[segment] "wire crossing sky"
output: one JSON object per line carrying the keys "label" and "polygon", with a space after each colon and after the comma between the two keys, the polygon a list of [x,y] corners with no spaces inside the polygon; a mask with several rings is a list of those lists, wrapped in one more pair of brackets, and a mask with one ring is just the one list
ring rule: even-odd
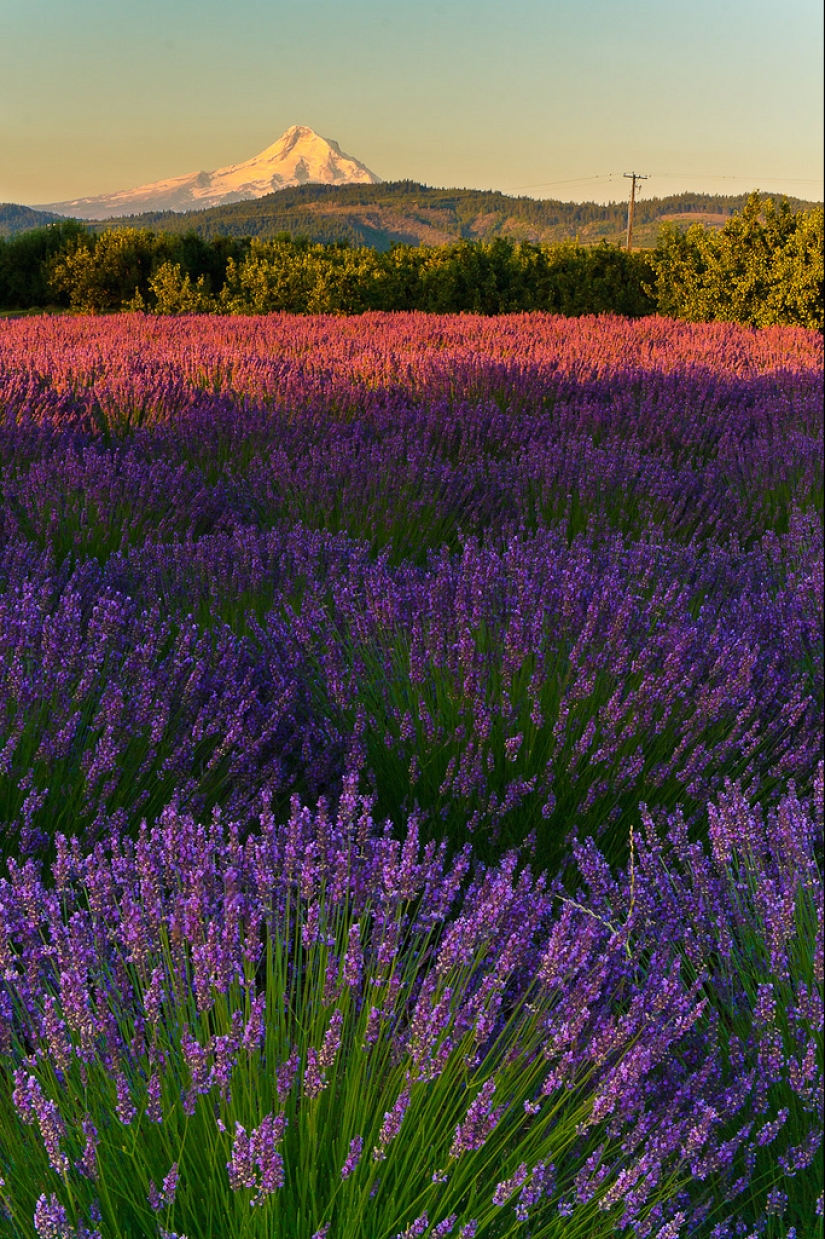
{"label": "wire crossing sky", "polygon": [[646,198],[686,190],[731,194],[758,188],[816,200],[823,198],[823,18],[818,0],[704,0],[576,0],[289,0],[0,0],[0,201],[38,203],[109,192],[246,160],[274,142],[290,124],[308,125],[388,180],[410,178],[434,186],[493,189],[540,198],[605,201],[626,199],[629,170],[649,175],[641,190]]}

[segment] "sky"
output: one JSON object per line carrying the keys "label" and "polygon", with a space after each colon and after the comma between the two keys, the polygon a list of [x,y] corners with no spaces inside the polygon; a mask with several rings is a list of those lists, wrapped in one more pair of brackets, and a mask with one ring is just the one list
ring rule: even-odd
{"label": "sky", "polygon": [[433,186],[491,189],[538,198],[607,202],[627,198],[626,171],[647,174],[640,191],[650,198],[684,190],[732,194],[757,188],[814,200],[823,198],[823,14],[815,0],[581,0],[185,0],[0,0],[0,201],[34,204],[111,192],[170,177],[240,162],[269,146],[292,124],[308,125],[360,160],[384,180],[411,179]]}

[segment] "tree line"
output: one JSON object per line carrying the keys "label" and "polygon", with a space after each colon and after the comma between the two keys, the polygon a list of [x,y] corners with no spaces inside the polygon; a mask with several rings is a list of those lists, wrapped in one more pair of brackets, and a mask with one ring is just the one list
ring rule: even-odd
{"label": "tree line", "polygon": [[734,321],[760,326],[781,323],[823,329],[823,208],[794,211],[789,204],[753,195],[721,230],[663,225],[656,249],[630,253],[611,245],[583,246],[572,240],[552,245],[496,239],[484,242],[461,241],[438,247],[395,245],[383,252],[342,242],[319,243],[285,233],[271,240],[172,234],[130,227],[97,233],[71,220],[0,241],[0,309],[51,308],[92,314],[131,310],[160,314],[203,313],[256,314],[282,311],[300,313],[359,313],[371,310],[412,310],[493,314],[538,310],[570,315],[613,313],[634,317],[657,313],[690,321]]}

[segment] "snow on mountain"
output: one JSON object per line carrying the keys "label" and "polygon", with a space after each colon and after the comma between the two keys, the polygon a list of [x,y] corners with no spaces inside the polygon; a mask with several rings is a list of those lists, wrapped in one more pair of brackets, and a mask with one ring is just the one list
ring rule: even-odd
{"label": "snow on mountain", "polygon": [[181,211],[210,207],[241,200],[258,198],[277,190],[310,182],[327,184],[380,183],[381,179],[359,161],[343,152],[337,142],[323,138],[307,126],[291,126],[274,144],[250,160],[209,172],[198,172],[145,185],[129,190],[43,205],[36,208],[85,219],[101,219],[150,211],[168,210]]}

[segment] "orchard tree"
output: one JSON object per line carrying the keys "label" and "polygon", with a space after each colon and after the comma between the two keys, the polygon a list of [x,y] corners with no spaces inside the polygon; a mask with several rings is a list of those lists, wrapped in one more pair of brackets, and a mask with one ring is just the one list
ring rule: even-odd
{"label": "orchard tree", "polygon": [[50,267],[49,278],[52,289],[59,295],[68,296],[70,309],[86,313],[114,312],[134,303],[137,298],[147,299],[150,295],[149,280],[154,271],[174,254],[175,239],[146,230],[123,228],[103,232],[92,247],[81,244],[55,259]]}
{"label": "orchard tree", "polygon": [[733,321],[758,326],[789,324],[822,329],[823,243],[823,208],[794,213],[785,200],[777,207],[771,198],[764,200],[754,191],[740,214],[734,215],[718,233],[696,224],[683,233],[672,225],[664,225],[654,256],[656,294],[659,313],[690,321]]}
{"label": "orchard tree", "polygon": [[184,271],[180,263],[165,261],[148,280],[151,297],[149,302],[138,292],[128,308],[135,310],[150,310],[154,313],[175,315],[213,312],[216,308],[216,303],[209,290],[206,276],[200,275],[194,283],[189,273]]}

